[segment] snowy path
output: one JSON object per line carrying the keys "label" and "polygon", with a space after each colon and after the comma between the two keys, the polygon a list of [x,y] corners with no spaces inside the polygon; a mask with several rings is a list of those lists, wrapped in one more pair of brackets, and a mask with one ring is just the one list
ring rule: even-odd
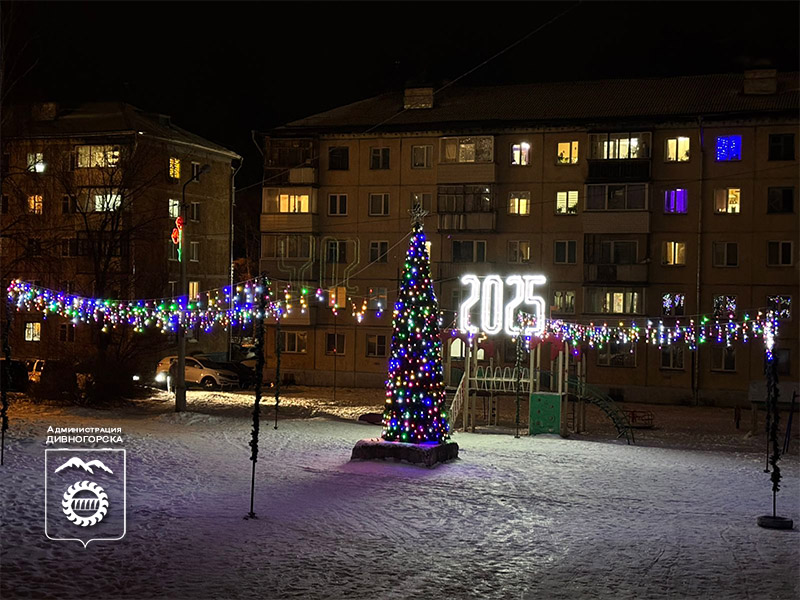
{"label": "snowy path", "polygon": [[[800,593],[800,532],[771,532],[756,527],[755,518],[772,507],[762,454],[657,448],[544,437],[515,439],[498,435],[456,434],[462,458],[431,470],[398,463],[348,462],[351,449],[357,439],[379,435],[379,427],[318,418],[281,421],[278,431],[263,421],[254,522],[242,519],[249,507],[249,424],[245,418],[163,413],[111,420],[86,410],[78,420],[85,425],[122,425],[128,451],[128,534],[122,542],[80,544],[49,541],[43,535],[42,478],[46,425],[58,423],[57,417],[16,422],[0,476],[3,527],[0,554],[0,598],[307,598],[311,599],[434,598],[556,599],[561,598],[712,598],[795,599]],[[800,522],[798,462],[796,453],[782,462],[785,476],[778,511]]]}

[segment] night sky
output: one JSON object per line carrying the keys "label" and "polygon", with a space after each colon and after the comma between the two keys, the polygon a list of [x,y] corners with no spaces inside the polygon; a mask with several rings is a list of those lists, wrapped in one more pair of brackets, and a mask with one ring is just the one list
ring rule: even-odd
{"label": "night sky", "polygon": [[587,2],[309,3],[138,2],[134,3],[3,2],[3,31],[10,100],[123,100],[147,110],[172,115],[174,123],[231,148],[245,157],[245,166],[237,182],[240,187],[261,179],[260,157],[251,140],[251,130],[264,131],[283,123],[409,84],[438,85],[457,78],[551,20],[549,24],[459,82],[474,85],[613,77],[738,72],[748,68],[773,67],[782,70],[798,70],[798,2],[765,2]]}

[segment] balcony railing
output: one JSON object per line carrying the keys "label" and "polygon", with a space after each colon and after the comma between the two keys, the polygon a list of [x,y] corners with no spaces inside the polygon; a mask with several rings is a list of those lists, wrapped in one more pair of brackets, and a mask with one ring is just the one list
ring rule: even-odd
{"label": "balcony railing", "polygon": [[584,266],[584,281],[588,283],[643,283],[647,282],[648,276],[648,266],[645,264],[589,264]]}
{"label": "balcony railing", "polygon": [[589,170],[586,182],[590,183],[595,182],[626,182],[631,181],[642,182],[650,180],[651,164],[650,159],[592,159],[588,160]]}
{"label": "balcony railing", "polygon": [[438,232],[444,232],[466,231],[479,232],[487,232],[494,231],[496,227],[496,211],[491,211],[460,213],[447,213],[438,215]]}
{"label": "balcony railing", "polygon": [[262,213],[260,217],[260,230],[263,232],[294,232],[309,233],[316,232],[318,227],[318,215],[311,213]]}
{"label": "balcony railing", "polygon": [[649,233],[650,215],[648,210],[592,211],[586,210],[583,216],[584,233],[595,234],[638,233]]}

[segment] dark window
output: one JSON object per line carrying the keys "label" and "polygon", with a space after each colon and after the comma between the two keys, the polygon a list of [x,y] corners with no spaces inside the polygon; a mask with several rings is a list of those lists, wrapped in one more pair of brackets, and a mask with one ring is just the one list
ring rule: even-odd
{"label": "dark window", "polygon": [[329,207],[328,214],[334,216],[342,216],[347,215],[347,194],[329,194]]}
{"label": "dark window", "polygon": [[61,208],[62,214],[72,214],[77,212],[77,200],[74,198],[67,195],[62,196]]}
{"label": "dark window", "polygon": [[334,354],[343,355],[345,352],[345,334],[326,333],[326,354]]}
{"label": "dark window", "polygon": [[376,334],[369,334],[367,337],[367,357],[382,357],[386,356],[387,336]]}
{"label": "dark window", "polygon": [[770,187],[768,190],[768,198],[767,213],[792,213],[794,210],[794,187]]}
{"label": "dark window", "polygon": [[576,264],[576,254],[577,242],[573,239],[568,241],[556,241],[555,244],[554,263],[559,264]]}
{"label": "dark window", "polygon": [[768,260],[767,262],[769,266],[792,266],[792,241],[768,241]]}
{"label": "dark window", "polygon": [[768,161],[789,161],[795,159],[794,138],[794,134],[790,133],[786,134],[771,134],[769,137],[769,150]]}
{"label": "dark window", "polygon": [[41,240],[33,238],[28,238],[27,248],[27,252],[29,256],[41,256],[42,252],[42,244]]}
{"label": "dark window", "polygon": [[61,342],[75,342],[75,325],[71,323],[67,323],[65,324],[60,324],[59,333],[59,338]]}
{"label": "dark window", "polygon": [[349,170],[349,148],[345,146],[346,147],[333,147],[329,148],[329,170]]}
{"label": "dark window", "polygon": [[346,263],[347,259],[346,255],[347,243],[346,241],[329,240],[327,244],[327,263]]}
{"label": "dark window", "polygon": [[387,263],[388,241],[372,241],[370,243],[369,262],[376,262]]}
{"label": "dark window", "polygon": [[370,165],[370,169],[375,170],[390,169],[390,149],[385,147],[371,147]]}

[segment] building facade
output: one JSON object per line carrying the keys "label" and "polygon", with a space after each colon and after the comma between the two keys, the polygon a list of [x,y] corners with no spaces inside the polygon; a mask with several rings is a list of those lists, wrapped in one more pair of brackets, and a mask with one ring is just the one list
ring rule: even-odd
{"label": "building facade", "polygon": [[[241,157],[226,149],[178,127],[166,116],[147,113],[124,103],[91,103],[69,108],[50,103],[18,107],[6,112],[2,142],[2,211],[0,253],[3,283],[17,277],[54,290],[91,297],[123,299],[153,299],[179,296],[180,269],[177,248],[170,237],[184,199],[187,207],[185,248],[190,296],[229,283],[232,165]],[[11,336],[12,356],[23,359],[43,358],[80,359],[97,341],[97,332],[90,326],[76,325],[59,318],[43,319],[39,313],[15,313]],[[206,335],[195,331],[189,350],[225,351],[225,335]],[[159,333],[151,333],[147,348],[156,354],[174,350],[174,341]]]}
{"label": "building facade", "polygon": [[[291,123],[265,136],[265,179],[261,220],[261,269],[281,284],[320,290],[324,303],[294,312],[282,322],[282,370],[309,384],[382,386],[391,334],[391,307],[410,232],[409,209],[418,203],[430,212],[425,219],[437,292],[446,326],[453,324],[463,293],[461,274],[543,274],[549,316],[579,323],[691,318],[701,315],[735,319],[771,308],[784,311],[776,350],[782,379],[798,380],[798,318],[792,304],[798,297],[798,75],[762,71],[743,74],[448,89],[436,94],[426,87],[380,96]],[[723,345],[708,343],[695,353],[677,345],[663,350],[641,343],[588,350],[588,381],[625,400],[731,403],[744,400],[751,381],[763,381],[763,344]],[[489,341],[482,358],[497,365],[514,363],[513,346],[500,335]],[[275,329],[267,346],[267,365],[275,365]],[[464,353],[457,341],[445,350],[454,362]],[[326,305],[341,305],[337,317]],[[360,324],[352,315],[365,309]]]}

